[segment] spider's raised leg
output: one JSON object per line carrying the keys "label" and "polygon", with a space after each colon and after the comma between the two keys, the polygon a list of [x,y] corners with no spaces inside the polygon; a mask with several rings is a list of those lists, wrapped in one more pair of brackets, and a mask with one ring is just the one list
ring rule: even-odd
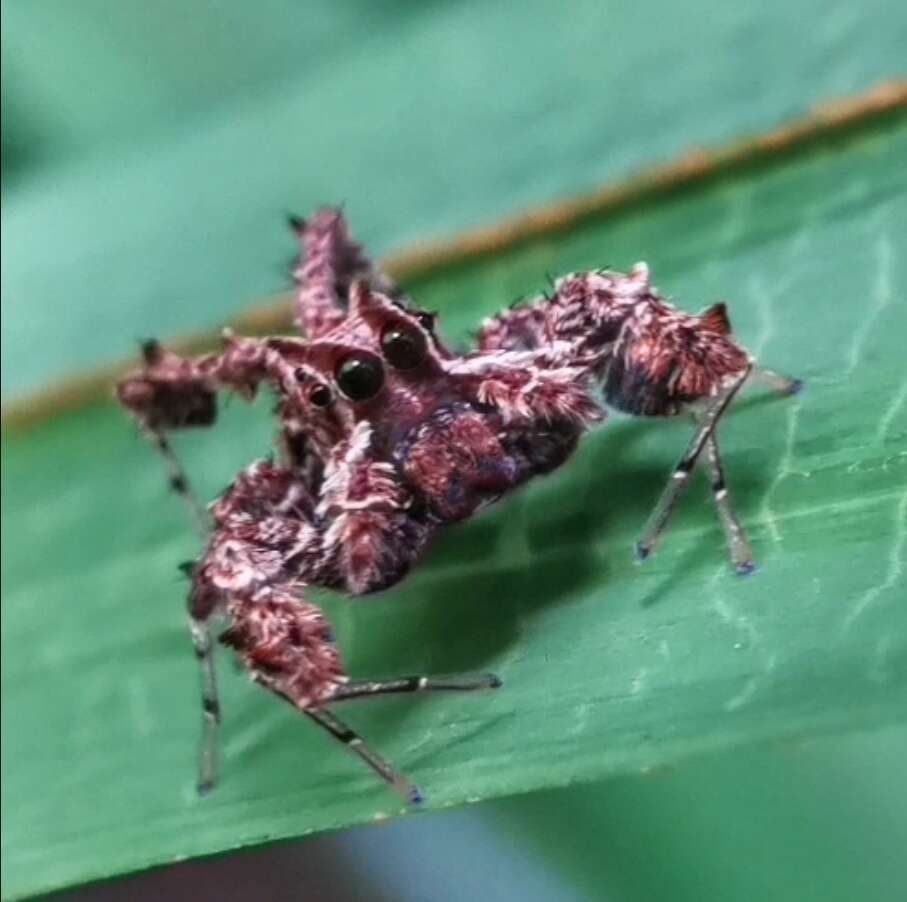
{"label": "spider's raised leg", "polygon": [[189,428],[206,428],[214,424],[217,416],[216,391],[233,390],[248,398],[254,397],[260,382],[267,380],[279,388],[292,379],[292,368],[281,359],[280,354],[265,342],[252,339],[237,339],[229,335],[223,352],[192,358],[184,358],[164,349],[154,340],[143,342],[142,349],[145,366],[124,378],[116,387],[118,400],[134,417],[142,432],[163,459],[169,478],[169,486],[185,500],[198,533],[206,540],[210,532],[210,517],[192,489],[188,477],[167,436],[167,432]]}
{"label": "spider's raised leg", "polygon": [[161,457],[168,473],[168,485],[183,501],[188,510],[190,518],[196,533],[203,541],[209,537],[211,528],[210,518],[204,505],[193,488],[183,465],[163,430],[145,428],[144,431],[147,439],[155,448]]}
{"label": "spider's raised leg", "polygon": [[[203,541],[207,540],[211,526],[207,510],[193,489],[185,469],[167,437],[167,429],[210,426],[216,418],[216,408],[214,394],[197,386],[185,385],[182,389],[174,382],[152,399],[154,391],[147,382],[141,386],[134,380],[125,380],[118,387],[119,398],[136,416],[142,433],[161,458],[168,476],[168,485],[185,503],[196,532]],[[171,358],[161,347],[155,339],[142,342],[141,349],[147,373]]]}
{"label": "spider's raised leg", "polygon": [[297,285],[296,323],[308,339],[317,339],[341,323],[347,316],[350,288],[354,281],[362,280],[371,288],[393,296],[398,292],[393,283],[365,254],[362,247],[352,239],[342,211],[337,208],[327,207],[319,210],[308,219],[291,216],[288,222],[300,241],[300,257],[293,270],[293,277]]}

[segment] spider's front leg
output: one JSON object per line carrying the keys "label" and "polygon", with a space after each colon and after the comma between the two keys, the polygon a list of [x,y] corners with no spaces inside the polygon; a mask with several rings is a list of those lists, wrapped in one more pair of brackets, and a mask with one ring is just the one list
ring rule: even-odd
{"label": "spider's front leg", "polygon": [[232,621],[231,626],[221,635],[221,641],[236,650],[253,680],[271,691],[309,718],[354,753],[404,798],[413,803],[421,801],[422,795],[415,786],[368,746],[356,732],[332,713],[328,706],[349,685],[336,649],[330,627],[319,609],[285,588],[264,588],[252,593],[238,592],[229,599],[226,607]]}
{"label": "spider's front leg", "polygon": [[[369,435],[361,428],[348,443],[342,443],[327,469],[321,498],[311,499],[293,471],[262,462],[249,467],[213,509],[218,528],[202,561],[194,570],[190,609],[194,636],[206,635],[212,615],[224,611],[233,623],[220,639],[235,649],[254,680],[287,701],[361,758],[367,765],[412,803],[422,799],[418,790],[365,744],[364,740],[332,713],[330,705],[351,699],[427,691],[468,691],[498,687],[501,682],[492,675],[439,678],[417,675],[382,681],[350,680],[344,670],[329,626],[320,610],[303,598],[303,586],[314,584],[362,594],[385,587],[400,578],[426,540],[429,527],[409,516],[407,501],[388,464],[371,461],[363,456]],[[201,748],[199,786],[208,789],[215,781],[216,698],[206,691],[214,680],[203,681],[203,743]]]}
{"label": "spider's front leg", "polygon": [[[221,641],[235,649],[254,680],[287,702],[355,754],[384,781],[410,803],[416,804],[424,800],[421,791],[367,744],[357,732],[332,712],[331,706],[338,702],[381,695],[429,691],[467,691],[497,687],[501,683],[493,676],[443,679],[415,676],[385,681],[352,681],[345,675],[330,627],[320,610],[299,596],[283,589],[267,589],[254,594],[238,593],[226,604],[233,623],[221,636]],[[202,767],[206,763],[203,750]]]}

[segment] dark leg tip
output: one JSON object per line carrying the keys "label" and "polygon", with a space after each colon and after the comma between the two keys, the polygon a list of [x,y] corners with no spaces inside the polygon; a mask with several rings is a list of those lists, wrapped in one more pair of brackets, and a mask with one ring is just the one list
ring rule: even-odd
{"label": "dark leg tip", "polygon": [[157,339],[149,338],[149,339],[139,339],[139,346],[142,357],[147,366],[151,366],[159,360],[161,355],[161,346]]}
{"label": "dark leg tip", "polygon": [[750,575],[756,570],[756,565],[754,561],[750,560],[736,564],[735,571],[738,576],[743,577]]}
{"label": "dark leg tip", "polygon": [[789,387],[787,390],[787,395],[793,396],[801,393],[805,387],[805,382],[800,379],[792,379]]}
{"label": "dark leg tip", "polygon": [[503,683],[502,679],[495,674],[492,673],[487,675],[487,683],[489,688],[493,689],[497,689],[502,687]]}
{"label": "dark leg tip", "polygon": [[194,576],[197,564],[197,562],[193,560],[185,561],[177,565],[178,570],[185,578],[190,579]]}
{"label": "dark leg tip", "polygon": [[635,552],[635,557],[638,562],[642,562],[649,558],[652,548],[642,541],[636,543],[634,550]]}
{"label": "dark leg tip", "polygon": [[407,792],[407,801],[414,806],[421,806],[425,801],[425,797],[419,788],[414,786]]}
{"label": "dark leg tip", "polygon": [[197,792],[200,797],[204,797],[211,793],[216,785],[214,779],[199,781],[197,785]]}

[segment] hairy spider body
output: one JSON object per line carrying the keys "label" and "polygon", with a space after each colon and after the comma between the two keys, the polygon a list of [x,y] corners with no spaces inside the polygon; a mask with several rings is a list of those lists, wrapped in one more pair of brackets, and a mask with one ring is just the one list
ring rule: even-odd
{"label": "hairy spider body", "polygon": [[[717,445],[716,422],[754,369],[754,361],[732,338],[724,304],[692,316],[670,306],[650,284],[648,270],[640,263],[627,275],[606,271],[570,275],[556,282],[553,293],[485,321],[475,351],[458,355],[438,335],[434,316],[413,306],[352,240],[340,211],[324,208],[307,221],[290,220],[302,246],[297,269],[297,323],[305,337],[241,338],[227,335],[222,353],[184,359],[150,342],[143,347],[145,366],[119,383],[118,397],[161,451],[170,470],[172,487],[187,499],[207,546],[191,570],[190,623],[202,671],[204,725],[199,784],[208,789],[215,781],[215,733],[219,715],[209,626],[218,614],[231,621],[220,640],[236,650],[253,679],[279,695],[357,752],[374,770],[412,801],[421,795],[332,714],[328,705],[351,698],[396,692],[493,688],[500,682],[492,675],[445,679],[413,677],[381,682],[351,681],[345,673],[327,620],[305,597],[305,586],[322,586],[360,597],[398,583],[441,526],[468,518],[535,475],[550,472],[569,458],[584,431],[605,418],[605,406],[644,416],[667,416],[698,409],[700,423],[637,548],[642,558],[652,551],[703,448],[710,469],[716,505],[726,532],[734,565],[741,574],[753,568],[749,545],[730,505]],[[208,512],[198,504],[165,435],[168,430],[215,423],[217,391],[233,390],[250,399],[264,383],[278,397],[279,460],[252,463]],[[762,372],[776,388],[790,394],[800,383]]]}

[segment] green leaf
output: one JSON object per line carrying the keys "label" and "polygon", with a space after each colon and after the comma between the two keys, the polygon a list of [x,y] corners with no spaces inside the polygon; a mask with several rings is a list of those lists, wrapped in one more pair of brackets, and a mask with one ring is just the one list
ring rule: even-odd
{"label": "green leaf", "polygon": [[[649,259],[657,284],[690,310],[727,298],[736,332],[765,364],[807,379],[807,392],[792,400],[745,400],[721,429],[729,475],[739,510],[749,526],[762,569],[748,581],[733,578],[705,490],[686,498],[659,556],[639,568],[629,550],[690,429],[684,422],[615,421],[588,439],[570,466],[446,534],[405,584],[375,600],[325,599],[351,672],[360,676],[495,669],[506,683],[494,696],[385,701],[347,708],[347,716],[377,748],[424,787],[431,808],[654,767],[692,754],[772,739],[903,722],[907,699],[907,624],[903,615],[907,546],[907,386],[904,363],[907,277],[907,125],[902,120],[768,168],[754,170],[410,286],[460,336],[501,304],[544,287],[544,274]],[[222,665],[225,717],[224,780],[212,797],[197,799],[192,789],[199,702],[176,565],[196,551],[179,506],[166,495],[157,463],[118,412],[108,406],[83,412],[4,441],[3,492],[3,770],[4,892],[12,898],[164,862],[389,816],[401,806],[371,775],[291,711]],[[209,495],[269,445],[268,413],[236,404],[215,432],[181,439],[180,447]]]}

